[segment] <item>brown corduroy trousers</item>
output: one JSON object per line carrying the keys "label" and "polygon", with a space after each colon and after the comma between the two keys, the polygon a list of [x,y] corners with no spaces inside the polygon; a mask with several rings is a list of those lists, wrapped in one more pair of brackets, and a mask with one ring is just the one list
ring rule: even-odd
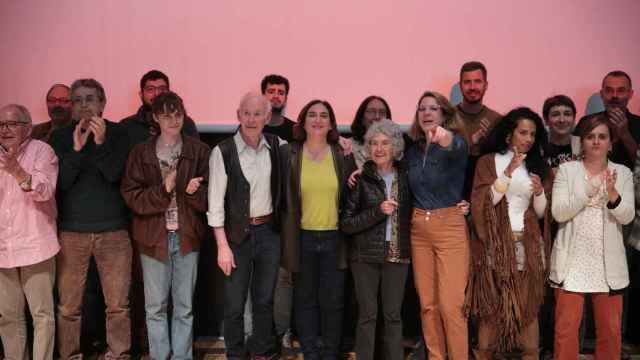
{"label": "brown corduroy trousers", "polygon": [[412,259],[416,288],[420,299],[422,327],[430,360],[449,359],[468,359],[468,340],[467,319],[463,312],[463,308],[469,268],[470,253],[467,224],[465,218],[456,207],[431,210],[415,209],[412,218],[411,241]]}

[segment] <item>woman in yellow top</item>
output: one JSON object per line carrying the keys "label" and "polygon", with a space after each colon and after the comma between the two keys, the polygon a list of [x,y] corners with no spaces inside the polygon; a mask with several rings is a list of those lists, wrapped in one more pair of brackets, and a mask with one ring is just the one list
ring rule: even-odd
{"label": "woman in yellow top", "polygon": [[339,136],[334,112],[329,103],[321,100],[313,100],[302,109],[294,129],[294,141],[289,146],[288,159],[282,162],[285,166],[282,170],[284,187],[283,191],[284,201],[282,234],[283,246],[283,266],[294,274],[294,296],[298,334],[305,359],[337,359],[341,333],[345,269],[347,265],[345,245],[338,230],[338,219],[347,177],[355,166],[351,157],[346,159],[338,142]]}

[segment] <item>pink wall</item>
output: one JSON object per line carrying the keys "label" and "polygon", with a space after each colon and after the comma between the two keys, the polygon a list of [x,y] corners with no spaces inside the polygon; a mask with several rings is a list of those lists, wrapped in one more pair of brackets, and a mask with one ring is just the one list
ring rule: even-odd
{"label": "pink wall", "polygon": [[[238,100],[247,90],[257,90],[262,76],[268,73],[282,73],[292,81],[288,115],[295,118],[300,108],[314,97],[326,98],[334,105],[340,122],[349,124],[360,101],[369,94],[380,94],[389,101],[396,121],[407,122],[411,120],[417,99],[423,90],[432,89],[448,95],[457,78],[460,65],[471,58],[483,61],[489,69],[489,89],[485,102],[502,112],[516,105],[528,105],[539,111],[545,98],[556,93],[566,93],[574,99],[581,115],[589,95],[598,89],[603,75],[611,69],[624,69],[640,85],[639,37],[640,31],[640,0],[531,1],[471,0],[427,1],[336,0],[310,1],[289,0],[249,1],[86,0],[24,0],[2,2],[0,20],[0,47],[3,60],[0,69],[0,103],[17,102],[28,106],[37,122],[46,120],[45,91],[55,82],[69,82],[80,77],[94,77],[105,85],[108,99],[105,115],[115,121],[133,112],[138,108],[138,80],[150,68],[162,69],[171,77],[173,89],[182,95],[193,118],[199,123],[234,123]],[[631,110],[638,113],[638,99],[633,99]]]}

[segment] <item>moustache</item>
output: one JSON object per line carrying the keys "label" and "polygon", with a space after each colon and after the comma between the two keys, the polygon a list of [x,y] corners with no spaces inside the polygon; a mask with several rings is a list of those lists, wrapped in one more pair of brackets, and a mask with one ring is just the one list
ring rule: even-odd
{"label": "moustache", "polygon": [[51,109],[52,114],[53,113],[54,113],[58,114],[67,112],[68,111],[64,108],[60,106],[56,106]]}

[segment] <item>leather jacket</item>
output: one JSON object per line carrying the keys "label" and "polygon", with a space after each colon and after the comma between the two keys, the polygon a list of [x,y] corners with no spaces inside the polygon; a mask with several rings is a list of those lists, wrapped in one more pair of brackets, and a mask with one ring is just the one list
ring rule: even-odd
{"label": "leather jacket", "polygon": [[[157,137],[155,136],[133,148],[128,159],[125,174],[122,180],[121,189],[122,195],[133,214],[131,234],[141,253],[159,260],[166,260],[168,255],[165,213],[171,202],[171,195],[166,192],[156,152]],[[180,240],[180,253],[184,255],[190,252],[199,250],[201,242],[207,230],[204,215],[207,210],[207,190],[208,186],[210,149],[207,145],[192,137],[183,135],[181,155],[178,161],[175,192],[177,204]],[[196,177],[204,178],[196,192],[190,195],[185,192],[190,180]]]}
{"label": "leather jacket", "polygon": [[[286,154],[282,161],[283,187],[283,199],[281,235],[282,239],[282,266],[292,272],[298,272],[300,263],[300,236],[302,212],[301,207],[301,186],[300,181],[303,150],[303,144],[299,142],[291,142],[285,150]],[[331,144],[331,151],[338,180],[338,198],[339,213],[346,194],[346,182],[349,176],[355,169],[355,163],[352,156],[345,156],[339,144]],[[338,268],[344,270],[347,266],[347,250],[345,242],[342,238],[339,242],[338,255]]]}
{"label": "leather jacket", "polygon": [[409,189],[407,169],[403,162],[395,162],[394,167],[397,173],[397,186],[398,192],[396,200],[399,204],[396,226],[396,238],[386,242],[387,215],[382,212],[379,205],[387,198],[384,180],[378,175],[375,162],[369,160],[363,165],[362,172],[355,187],[348,193],[341,218],[340,227],[343,232],[352,236],[349,249],[351,261],[375,263],[391,262],[408,263],[410,256],[410,227],[412,207],[412,197]]}

